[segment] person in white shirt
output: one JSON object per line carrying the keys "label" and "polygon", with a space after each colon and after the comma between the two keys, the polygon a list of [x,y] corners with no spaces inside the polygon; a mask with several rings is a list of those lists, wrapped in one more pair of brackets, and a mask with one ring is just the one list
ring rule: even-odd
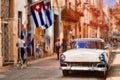
{"label": "person in white shirt", "polygon": [[25,62],[24,56],[25,52],[25,44],[24,37],[25,36],[21,35],[21,39],[19,39],[17,44],[18,48],[18,52],[19,50],[18,55],[19,53],[18,58],[20,59],[21,58],[24,64]]}

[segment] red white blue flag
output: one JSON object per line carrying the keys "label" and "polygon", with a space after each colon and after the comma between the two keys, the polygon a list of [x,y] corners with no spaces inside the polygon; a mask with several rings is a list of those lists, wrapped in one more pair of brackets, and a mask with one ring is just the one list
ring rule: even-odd
{"label": "red white blue flag", "polygon": [[51,1],[49,0],[45,1],[44,2],[44,6],[46,17],[46,23],[45,27],[47,28],[51,26],[52,24],[52,12]]}
{"label": "red white blue flag", "polygon": [[35,23],[36,27],[38,27],[46,25],[46,17],[44,7],[44,3],[45,2],[42,1],[38,2],[30,6],[31,13],[33,17],[33,19]]}

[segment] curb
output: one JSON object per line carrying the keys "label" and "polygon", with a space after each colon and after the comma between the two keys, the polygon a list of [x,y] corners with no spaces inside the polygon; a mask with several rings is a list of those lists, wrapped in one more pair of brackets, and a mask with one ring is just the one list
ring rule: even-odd
{"label": "curb", "polygon": [[55,56],[55,54],[53,54],[47,57],[37,59],[29,61],[28,60],[28,64],[32,64],[36,63],[40,61],[46,60],[52,58],[56,57]]}

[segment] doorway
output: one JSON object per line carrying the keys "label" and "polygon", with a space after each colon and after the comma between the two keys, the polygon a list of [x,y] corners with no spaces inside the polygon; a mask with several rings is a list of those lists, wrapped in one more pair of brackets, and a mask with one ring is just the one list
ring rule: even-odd
{"label": "doorway", "polygon": [[[59,19],[58,15],[54,14],[54,47],[55,45],[56,40],[59,36],[59,25],[58,22],[59,24]],[[54,50],[53,51],[55,52],[55,48],[53,48]]]}

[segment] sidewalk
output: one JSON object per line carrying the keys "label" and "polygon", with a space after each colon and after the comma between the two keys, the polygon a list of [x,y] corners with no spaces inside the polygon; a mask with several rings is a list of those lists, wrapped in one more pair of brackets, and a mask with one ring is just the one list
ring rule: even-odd
{"label": "sidewalk", "polygon": [[30,64],[37,63],[37,62],[45,60],[56,57],[56,54],[54,53],[51,55],[46,57],[33,60],[29,61],[28,64]]}
{"label": "sidewalk", "polygon": [[120,47],[116,48],[113,47],[113,49],[111,46],[110,51],[113,52],[120,53]]}
{"label": "sidewalk", "polygon": [[[46,60],[52,58],[56,57],[56,54],[53,53],[52,55],[42,58],[40,58],[28,61],[27,65],[28,64],[29,65],[34,64],[38,62]],[[12,65],[7,65],[9,66],[5,66],[1,68],[0,69],[0,73],[8,71],[16,68],[16,66]]]}
{"label": "sidewalk", "polygon": [[105,79],[108,80],[120,80],[120,53],[116,53],[113,55],[115,55],[112,65],[107,78]]}

